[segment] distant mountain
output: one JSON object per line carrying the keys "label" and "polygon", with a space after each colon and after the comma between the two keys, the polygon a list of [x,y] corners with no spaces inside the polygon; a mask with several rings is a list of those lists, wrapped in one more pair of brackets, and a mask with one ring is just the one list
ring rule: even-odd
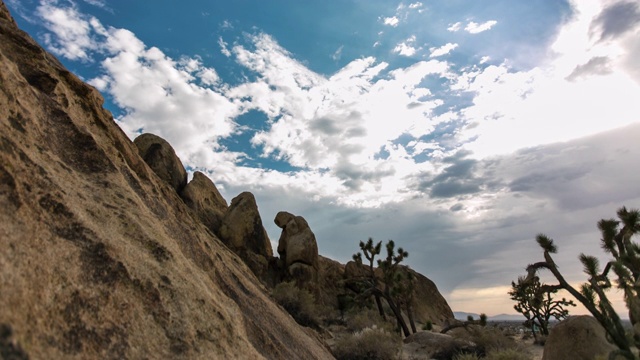
{"label": "distant mountain", "polygon": [[524,321],[525,317],[523,315],[519,314],[500,314],[498,315],[489,317],[489,321]]}
{"label": "distant mountain", "polygon": [[468,316],[472,316],[475,319],[479,319],[480,314],[474,313],[462,312],[454,311],[454,318],[458,320],[463,320],[463,321],[467,320]]}
{"label": "distant mountain", "polygon": [[[525,319],[523,315],[517,314],[501,314],[497,315],[488,317],[488,321],[524,321]],[[476,313],[472,313],[456,311],[454,314],[455,319],[466,321],[469,315],[475,319],[479,319],[480,315]]]}

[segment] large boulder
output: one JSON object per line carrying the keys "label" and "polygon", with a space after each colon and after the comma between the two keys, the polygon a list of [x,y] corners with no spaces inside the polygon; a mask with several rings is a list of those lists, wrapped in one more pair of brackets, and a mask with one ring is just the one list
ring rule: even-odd
{"label": "large boulder", "polygon": [[287,269],[294,263],[301,263],[310,266],[316,271],[318,270],[318,249],[316,239],[307,222],[303,217],[294,215],[284,211],[278,213],[274,221],[276,225],[282,229],[278,245],[278,252]]}
{"label": "large boulder", "polygon": [[[423,275],[406,266],[400,266],[399,270],[403,275],[404,280],[408,278],[408,273],[412,274],[413,280],[414,296],[413,309],[415,321],[422,323],[429,321],[433,323],[442,324],[445,320],[454,318],[454,314],[445,299],[439,292],[434,282]],[[344,268],[344,279],[347,287],[353,288],[353,281],[359,279],[368,277],[370,271],[366,265],[359,265],[354,261],[349,261]],[[375,268],[374,272],[378,278],[380,283],[380,287],[382,287],[383,276],[382,272],[379,268]],[[409,287],[406,283],[404,287]]]}
{"label": "large boulder", "polygon": [[336,261],[319,255],[318,258],[319,269],[318,274],[318,287],[320,291],[318,302],[333,308],[338,308],[338,297],[345,292],[343,284],[343,276],[345,267],[346,266]]}
{"label": "large boulder", "polygon": [[596,357],[606,358],[610,352],[617,348],[606,340],[606,332],[596,319],[590,316],[571,316],[554,326],[551,330],[544,347],[543,360],[563,360],[567,359],[584,360],[590,360],[598,358]]}
{"label": "large boulder", "polygon": [[414,312],[415,320],[422,323],[429,321],[442,324],[445,320],[454,318],[453,312],[446,300],[439,291],[434,282],[423,275],[407,267],[403,267],[403,271],[408,271],[413,274],[414,282],[414,304],[413,308]]}
{"label": "large boulder", "polygon": [[169,143],[160,137],[153,134],[146,133],[137,137],[134,141],[142,158],[159,177],[170,185],[179,193],[187,185],[187,173],[182,163]]}
{"label": "large boulder", "polygon": [[220,238],[228,247],[237,252],[243,252],[248,251],[262,256],[266,258],[271,257],[273,253],[270,241],[262,222],[254,195],[249,192],[244,192],[232,199],[231,203],[223,218],[219,233]]}
{"label": "large boulder", "polygon": [[214,184],[206,175],[196,170],[192,179],[179,194],[187,206],[191,208],[201,222],[215,234],[219,234],[219,230],[222,225],[223,220],[228,207],[226,200],[223,198]]}

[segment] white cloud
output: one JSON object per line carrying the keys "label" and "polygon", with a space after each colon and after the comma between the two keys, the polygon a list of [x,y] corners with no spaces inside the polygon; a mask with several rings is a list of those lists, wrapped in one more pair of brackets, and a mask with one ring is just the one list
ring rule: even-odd
{"label": "white cloud", "polygon": [[391,26],[393,27],[397,27],[399,23],[399,20],[397,16],[392,16],[394,17],[387,17],[383,19],[384,26],[385,25]]}
{"label": "white cloud", "polygon": [[430,56],[431,58],[438,57],[448,54],[453,50],[457,48],[459,44],[450,43],[448,43],[438,48],[433,47],[429,49],[430,51]]}
{"label": "white cloud", "polygon": [[92,31],[91,18],[85,15],[79,13],[75,7],[60,8],[55,6],[55,2],[44,1],[38,6],[36,12],[44,21],[44,26],[53,34],[44,34],[44,41],[48,48],[55,54],[71,60],[89,60],[89,52],[97,49],[98,45],[92,35]]}
{"label": "white cloud", "polygon": [[339,60],[341,58],[343,49],[344,49],[344,45],[341,45],[331,56],[331,58],[335,61]]}
{"label": "white cloud", "polygon": [[229,57],[231,56],[231,52],[228,48],[228,43],[224,42],[224,40],[220,36],[218,40],[218,45],[220,46],[221,50],[221,52],[224,56]]}
{"label": "white cloud", "polygon": [[490,20],[480,24],[472,21],[468,23],[464,29],[466,31],[472,34],[477,34],[486,31],[490,29],[495,25],[498,23],[494,20]]}
{"label": "white cloud", "polygon": [[405,41],[398,44],[396,46],[393,50],[393,52],[397,53],[404,56],[412,56],[416,54],[421,48],[418,48],[414,47],[414,45],[416,41],[416,37],[417,36],[413,35],[406,39]]}
{"label": "white cloud", "polygon": [[411,9],[418,9],[422,7],[423,5],[423,3],[421,2],[416,2],[409,5],[410,10]]}
{"label": "white cloud", "polygon": [[447,30],[451,32],[455,32],[459,31],[462,27],[462,23],[461,22],[457,22],[453,24],[450,24]]}

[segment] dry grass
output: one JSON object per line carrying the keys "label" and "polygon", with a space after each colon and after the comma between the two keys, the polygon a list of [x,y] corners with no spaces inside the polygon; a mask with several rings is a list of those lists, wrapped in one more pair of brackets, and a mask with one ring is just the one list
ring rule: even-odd
{"label": "dry grass", "polygon": [[337,342],[333,352],[337,360],[390,360],[398,358],[401,350],[402,344],[399,336],[378,328],[374,327],[372,328],[367,328],[348,336]]}
{"label": "dry grass", "polygon": [[300,289],[292,282],[284,282],[279,284],[273,289],[272,294],[277,303],[281,305],[300,325],[316,328],[319,326],[319,311],[312,294],[306,290]]}

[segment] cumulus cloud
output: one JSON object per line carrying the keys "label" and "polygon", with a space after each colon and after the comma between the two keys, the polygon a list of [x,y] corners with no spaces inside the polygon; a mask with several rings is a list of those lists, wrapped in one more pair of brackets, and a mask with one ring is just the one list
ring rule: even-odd
{"label": "cumulus cloud", "polygon": [[429,49],[430,51],[430,56],[431,58],[443,56],[450,53],[450,52],[458,47],[458,44],[452,43],[448,43],[438,48],[433,47]]}
{"label": "cumulus cloud", "polygon": [[412,35],[404,41],[396,45],[396,47],[392,51],[401,55],[409,57],[414,55],[422,48],[417,48],[414,46],[416,41],[416,36]]}
{"label": "cumulus cloud", "polygon": [[615,1],[605,7],[599,15],[593,19],[590,28],[592,35],[597,37],[599,41],[615,38],[640,27],[640,4],[636,1]]}
{"label": "cumulus cloud", "polygon": [[385,25],[391,26],[393,27],[397,27],[399,23],[399,20],[397,16],[392,16],[394,17],[387,17],[383,19],[384,26]]}
{"label": "cumulus cloud", "polygon": [[477,34],[486,31],[490,29],[495,25],[496,25],[498,21],[492,20],[481,23],[477,23],[472,21],[467,24],[464,29],[466,31],[472,34]]}
{"label": "cumulus cloud", "polygon": [[460,22],[455,22],[457,23],[450,24],[447,30],[451,32],[455,32],[459,31],[462,27],[462,23]]}
{"label": "cumulus cloud", "polygon": [[225,42],[222,38],[223,37],[219,37],[218,42],[219,47],[220,45],[221,52],[224,56],[229,57],[232,55],[230,50],[228,48],[228,43]]}
{"label": "cumulus cloud", "polygon": [[587,63],[581,65],[577,65],[573,71],[566,79],[570,81],[574,81],[579,78],[584,77],[595,75],[606,75],[612,73],[611,61],[608,57],[600,56],[591,58]]}
{"label": "cumulus cloud", "polygon": [[76,8],[72,6],[64,8],[56,6],[55,2],[44,1],[36,10],[37,15],[41,17],[44,22],[44,26],[52,33],[44,35],[44,41],[49,50],[55,54],[71,60],[89,60],[89,52],[93,51],[98,49],[99,45],[94,37],[96,19],[85,15],[78,12]]}

